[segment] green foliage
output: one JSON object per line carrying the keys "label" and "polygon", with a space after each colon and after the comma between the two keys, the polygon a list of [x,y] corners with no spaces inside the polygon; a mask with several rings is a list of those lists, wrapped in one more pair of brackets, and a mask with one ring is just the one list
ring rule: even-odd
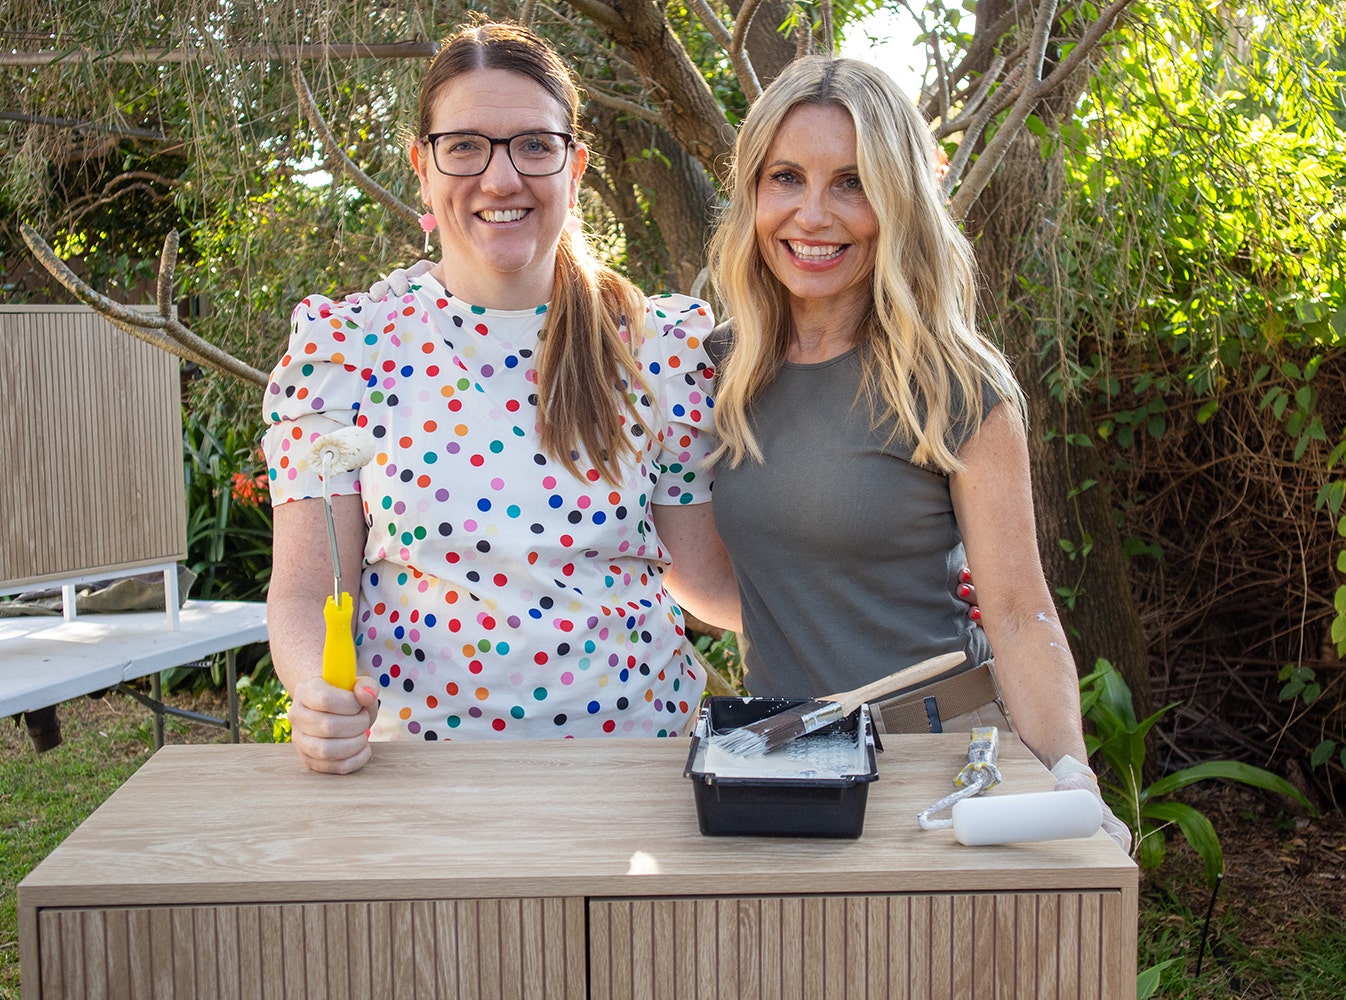
{"label": "green foliage", "polygon": [[35,760],[31,748],[18,743],[23,730],[10,726],[5,740],[17,744],[14,752],[0,752],[0,857],[0,997],[19,997],[16,895],[17,884],[53,850],[149,756],[150,750],[138,737],[134,723],[123,722],[91,737],[68,724],[63,725],[63,745]]}
{"label": "green foliage", "polygon": [[694,646],[727,683],[739,693],[746,695],[745,678],[745,669],[738,646],[736,632],[725,632],[717,639],[710,635],[697,635]]}
{"label": "green foliage", "polygon": [[1090,758],[1099,753],[1108,768],[1099,784],[1112,810],[1132,830],[1135,857],[1143,868],[1157,868],[1165,859],[1167,830],[1174,825],[1204,861],[1208,883],[1213,886],[1223,870],[1223,854],[1217,834],[1205,814],[1187,804],[1169,799],[1173,794],[1197,782],[1215,779],[1232,781],[1284,795],[1312,811],[1312,805],[1294,786],[1268,771],[1245,763],[1223,760],[1209,761],[1168,774],[1147,785],[1145,781],[1146,737],[1155,724],[1177,704],[1171,704],[1138,722],[1130,690],[1119,672],[1105,660],[1100,660],[1094,671],[1080,680],[1082,713],[1095,730],[1085,738]]}
{"label": "green foliage", "polygon": [[[1279,694],[1279,701],[1290,701],[1299,699],[1306,708],[1318,702],[1323,693],[1322,685],[1318,682],[1316,670],[1303,665],[1289,664],[1280,669],[1278,679],[1285,683]],[[1315,747],[1310,756],[1310,765],[1316,768],[1328,765],[1340,745],[1339,763],[1346,770],[1346,731],[1339,738],[1326,737]]]}
{"label": "green foliage", "polygon": [[291,728],[288,716],[291,700],[290,696],[274,673],[267,669],[260,679],[245,676],[239,678],[237,687],[240,707],[240,730],[255,743],[279,743],[290,742]]}
{"label": "green foliage", "polygon": [[221,407],[188,410],[184,414],[184,471],[188,511],[188,564],[197,575],[194,597],[258,601],[264,597],[270,574],[272,525],[264,462],[258,450],[261,429],[259,417],[243,427]]}
{"label": "green foliage", "polygon": [[1136,1000],[1149,1000],[1159,988],[1163,971],[1176,963],[1178,959],[1168,959],[1142,970],[1137,977],[1137,987]]}
{"label": "green foliage", "polygon": [[[1206,398],[1202,423],[1218,409],[1218,396],[1245,358],[1279,368],[1281,351],[1292,346],[1325,349],[1346,344],[1346,256],[1339,251],[1346,220],[1346,145],[1328,111],[1339,102],[1343,80],[1330,55],[1346,38],[1317,6],[1300,11],[1302,35],[1292,37],[1279,14],[1236,26],[1222,21],[1215,9],[1183,2],[1144,35],[1119,40],[1080,108],[1081,140],[1067,150],[1068,191],[1078,199],[1077,222],[1068,232],[1058,267],[1070,278],[1064,287],[1078,321],[1079,349],[1066,351],[1054,372],[1053,392],[1096,392],[1112,410],[1096,431],[1128,448],[1143,436],[1163,436],[1169,400],[1187,394]],[[1279,415],[1290,406],[1302,414],[1286,429],[1322,441],[1323,428],[1314,424],[1312,391],[1268,399]],[[1116,377],[1116,360],[1132,351],[1124,375]],[[1312,371],[1283,373],[1306,385]],[[1284,73],[1286,59],[1296,61],[1297,73]],[[1043,349],[1060,349],[1053,335]]]}

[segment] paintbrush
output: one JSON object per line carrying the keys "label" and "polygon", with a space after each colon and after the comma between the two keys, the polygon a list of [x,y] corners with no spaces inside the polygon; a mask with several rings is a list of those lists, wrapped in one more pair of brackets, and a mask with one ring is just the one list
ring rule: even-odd
{"label": "paintbrush", "polygon": [[799,737],[844,718],[864,703],[885,694],[915,686],[937,677],[965,661],[965,654],[960,651],[936,655],[853,690],[808,701],[737,729],[716,740],[716,747],[738,756],[752,756],[772,751]]}

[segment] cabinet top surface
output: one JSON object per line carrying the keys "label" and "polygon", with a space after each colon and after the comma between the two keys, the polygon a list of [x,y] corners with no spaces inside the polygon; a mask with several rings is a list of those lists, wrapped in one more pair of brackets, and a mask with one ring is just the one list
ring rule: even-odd
{"label": "cabinet top surface", "polygon": [[[887,736],[877,781],[870,785],[863,834],[859,840],[701,836],[690,781],[683,776],[688,740],[628,739],[377,745],[370,765],[350,776],[307,772],[292,747],[281,745],[170,745],[162,749],[20,884],[21,906],[109,905],[582,895],[619,896],[813,894],[1135,888],[1134,864],[1101,832],[1088,839],[978,848],[958,846],[950,831],[921,831],[915,815],[950,791],[952,778],[966,761],[967,735]],[[1053,779],[1016,738],[1005,737],[999,755],[1004,782],[989,795],[1048,790]]]}

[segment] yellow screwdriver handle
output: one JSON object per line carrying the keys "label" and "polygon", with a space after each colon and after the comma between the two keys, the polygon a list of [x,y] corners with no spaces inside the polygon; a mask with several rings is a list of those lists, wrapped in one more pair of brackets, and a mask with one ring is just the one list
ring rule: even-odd
{"label": "yellow screwdriver handle", "polygon": [[322,676],[327,683],[345,690],[353,690],[356,676],[355,650],[351,627],[353,611],[353,603],[349,594],[342,592],[339,600],[329,596],[324,607],[325,633],[322,662]]}

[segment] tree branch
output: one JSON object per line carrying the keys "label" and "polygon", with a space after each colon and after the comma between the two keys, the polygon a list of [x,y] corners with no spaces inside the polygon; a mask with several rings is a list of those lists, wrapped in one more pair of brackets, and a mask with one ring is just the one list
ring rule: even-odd
{"label": "tree branch", "polygon": [[[962,220],[983,190],[1003,158],[1010,144],[1017,136],[1032,109],[1043,96],[1062,84],[1098,44],[1132,0],[1114,0],[1086,30],[1067,57],[1045,80],[1041,74],[1046,49],[1057,8],[1056,0],[1044,0],[1037,11],[1033,33],[1022,62],[1018,94],[1005,121],[1001,123],[994,138],[982,151],[949,203],[950,213],[957,219]],[[946,188],[957,180],[951,168],[945,179]],[[974,124],[978,135],[987,122],[980,117]],[[990,113],[999,113],[1005,106],[1003,99]],[[971,131],[964,138],[964,144],[976,137]]]}
{"label": "tree branch", "polygon": [[194,334],[165,311],[164,292],[171,289],[171,272],[166,278],[162,269],[164,263],[172,264],[176,258],[176,234],[166,241],[157,288],[161,297],[158,315],[136,311],[98,293],[73,272],[27,222],[20,224],[21,234],[35,257],[72,295],[92,308],[115,326],[132,336],[181,358],[224,373],[264,388],[268,381],[266,374],[248,365]]}
{"label": "tree branch", "polygon": [[69,129],[77,131],[94,131],[107,134],[157,141],[170,141],[169,137],[155,130],[118,127],[90,121],[32,115],[16,112],[0,111],[0,120],[13,121],[23,123]]}
{"label": "tree branch", "polygon": [[585,91],[588,97],[601,106],[659,125],[663,125],[663,117],[656,111],[635,102],[598,90],[595,84],[591,81],[586,81]]}
{"label": "tree branch", "polygon": [[[947,200],[965,170],[977,140],[990,120],[997,112],[997,108],[986,104],[971,119],[965,130],[956,152],[941,183],[941,190]],[[1021,65],[1011,73],[1011,80],[1023,70]],[[1016,89],[1011,82],[1007,79],[1007,88]]]}
{"label": "tree branch", "polygon": [[[967,130],[983,108],[992,87],[999,78],[1005,63],[1003,57],[997,57],[978,83],[977,91],[967,101],[959,115],[954,119],[942,122],[935,131],[936,138],[939,139],[958,132]],[[992,108],[990,113],[994,114],[996,109]]]}
{"label": "tree branch", "polygon": [[322,146],[329,158],[329,164],[349,176],[356,186],[373,200],[413,226],[418,226],[420,213],[377,183],[355,164],[338,143],[318,108],[301,68],[296,64],[294,70],[294,80],[301,107],[318,136]]}
{"label": "tree branch", "polygon": [[29,52],[0,52],[0,66],[37,67],[57,63],[72,64],[103,61],[127,64],[163,65],[194,62],[215,63],[224,58],[239,61],[271,60],[276,61],[429,58],[438,53],[438,44],[430,41],[411,41],[385,44],[339,43],[308,45],[268,45],[233,47],[187,47],[127,50],[109,53],[79,49]]}
{"label": "tree branch", "polygon": [[690,6],[701,22],[707,29],[716,43],[727,50],[731,47],[733,36],[720,20],[705,0],[690,0]]}
{"label": "tree branch", "polygon": [[728,55],[740,84],[749,103],[755,102],[763,90],[745,48],[746,38],[754,16],[762,0],[746,0],[736,19],[728,50]]}
{"label": "tree branch", "polygon": [[1057,0],[1042,0],[1039,7],[1028,52],[1021,64],[1022,89],[1008,116],[998,129],[994,138],[981,152],[965,180],[948,204],[954,219],[961,220],[982,192],[1041,95],[1041,71],[1046,48],[1057,7]]}
{"label": "tree branch", "polygon": [[1070,54],[1042,83],[1042,91],[1053,88],[1065,80],[1098,45],[1103,37],[1113,26],[1118,18],[1134,0],[1114,0],[1100,14],[1075,44]]}
{"label": "tree branch", "polygon": [[576,11],[594,21],[600,27],[613,35],[626,29],[626,19],[615,9],[610,5],[599,0],[566,0],[567,4]]}

